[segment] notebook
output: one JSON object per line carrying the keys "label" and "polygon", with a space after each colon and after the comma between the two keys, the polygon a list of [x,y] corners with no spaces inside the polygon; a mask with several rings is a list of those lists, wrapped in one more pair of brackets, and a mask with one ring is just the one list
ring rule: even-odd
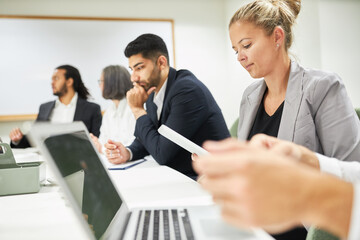
{"label": "notebook", "polygon": [[89,239],[211,239],[243,239],[247,240],[264,239],[273,239],[260,230],[239,230],[228,225],[221,220],[219,209],[215,206],[176,207],[170,208],[129,209],[108,174],[108,170],[104,166],[90,138],[85,126],[81,121],[67,124],[57,124],[43,123],[35,124],[29,133],[29,137],[32,144],[37,146],[54,172],[58,182],[70,203]]}

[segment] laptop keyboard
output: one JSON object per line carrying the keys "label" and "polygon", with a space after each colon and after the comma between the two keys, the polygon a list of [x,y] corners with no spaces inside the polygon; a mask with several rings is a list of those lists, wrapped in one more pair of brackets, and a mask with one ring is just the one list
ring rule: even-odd
{"label": "laptop keyboard", "polygon": [[144,210],[139,212],[138,220],[137,225],[137,229],[134,240],[180,240],[184,239],[189,240],[194,240],[194,237],[188,213],[186,209],[167,209],[165,210]]}

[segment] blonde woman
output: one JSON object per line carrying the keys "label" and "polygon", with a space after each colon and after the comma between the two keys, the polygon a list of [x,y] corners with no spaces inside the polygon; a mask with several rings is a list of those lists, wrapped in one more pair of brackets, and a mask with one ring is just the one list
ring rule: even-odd
{"label": "blonde woman", "polygon": [[[302,67],[298,62],[290,60],[289,53],[293,38],[292,33],[292,27],[301,7],[301,0],[257,0],[243,6],[235,13],[230,22],[229,27],[230,39],[238,60],[253,78],[263,78],[251,84],[245,91],[241,101],[238,132],[238,138],[243,140],[248,139],[258,133],[263,133],[302,145],[316,152],[345,161],[360,161],[360,125],[351,102],[348,96],[341,78],[337,74]],[[305,239],[306,231],[298,229],[292,232],[275,236],[276,239]],[[320,162],[320,168],[330,168],[334,166],[325,162]]]}

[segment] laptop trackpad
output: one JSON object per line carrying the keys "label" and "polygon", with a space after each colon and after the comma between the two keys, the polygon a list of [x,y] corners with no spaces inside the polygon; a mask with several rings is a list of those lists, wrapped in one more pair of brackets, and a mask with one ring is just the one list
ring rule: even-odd
{"label": "laptop trackpad", "polygon": [[200,220],[200,224],[203,231],[206,236],[210,238],[216,236],[220,236],[224,237],[228,236],[228,237],[232,236],[243,237],[252,237],[254,233],[245,231],[238,231],[240,230],[227,224],[221,220],[219,219],[202,219],[204,220]]}
{"label": "laptop trackpad", "polygon": [[195,234],[197,239],[244,239],[249,240],[254,239],[258,239],[252,230],[241,230],[228,224],[222,220],[220,210],[217,206],[210,206],[188,207],[190,218],[191,223],[194,229]]}

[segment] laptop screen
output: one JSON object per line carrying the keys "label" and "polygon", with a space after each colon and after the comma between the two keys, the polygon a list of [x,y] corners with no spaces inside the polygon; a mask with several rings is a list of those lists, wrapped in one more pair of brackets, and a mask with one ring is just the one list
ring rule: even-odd
{"label": "laptop screen", "polygon": [[102,164],[85,131],[51,136],[46,139],[44,143],[58,168],[68,187],[73,195],[90,227],[94,233],[95,237],[98,239],[102,236],[122,204],[122,201]]}

